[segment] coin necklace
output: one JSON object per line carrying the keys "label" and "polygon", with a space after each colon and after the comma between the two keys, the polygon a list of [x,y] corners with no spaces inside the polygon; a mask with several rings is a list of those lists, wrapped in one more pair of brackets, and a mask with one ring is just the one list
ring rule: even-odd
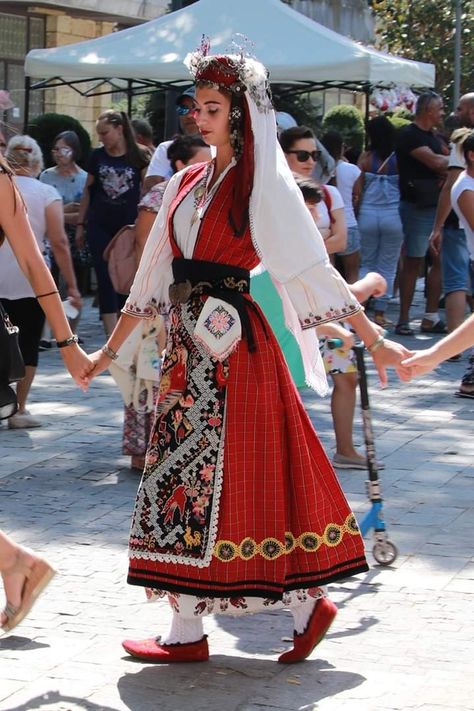
{"label": "coin necklace", "polygon": [[207,188],[209,180],[213,167],[213,161],[210,161],[203,179],[195,189],[193,194],[194,198],[194,211],[191,220],[191,226],[199,219],[201,219],[203,210],[209,196],[212,192],[208,194],[208,188]]}

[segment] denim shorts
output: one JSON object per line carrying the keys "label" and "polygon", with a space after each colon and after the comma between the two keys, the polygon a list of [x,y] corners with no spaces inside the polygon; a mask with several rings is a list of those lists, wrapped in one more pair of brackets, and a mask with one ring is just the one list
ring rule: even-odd
{"label": "denim shorts", "polygon": [[473,286],[470,265],[470,258],[464,230],[453,227],[445,227],[443,231],[443,235],[441,251],[441,256],[443,287],[444,294],[448,294],[457,291],[467,291],[471,294]]}
{"label": "denim shorts", "polygon": [[347,242],[345,250],[336,254],[339,256],[345,256],[350,255],[360,250],[360,235],[358,226],[347,227]]}
{"label": "denim shorts", "polygon": [[429,238],[432,231],[435,219],[436,207],[421,208],[417,208],[415,204],[404,200],[400,201],[400,215],[403,227],[405,254],[409,257],[424,257],[428,249]]}

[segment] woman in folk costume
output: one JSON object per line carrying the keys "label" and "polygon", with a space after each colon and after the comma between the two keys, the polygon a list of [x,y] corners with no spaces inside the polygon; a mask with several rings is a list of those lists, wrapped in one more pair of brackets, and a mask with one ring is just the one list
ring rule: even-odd
{"label": "woman in folk costume", "polygon": [[325,385],[314,329],[320,323],[345,317],[373,352],[382,379],[387,365],[398,365],[407,350],[382,339],[329,261],[324,246],[278,144],[274,114],[269,97],[266,69],[255,60],[234,55],[210,56],[203,47],[186,60],[197,83],[195,119],[205,141],[217,148],[214,160],[182,170],[170,180],[121,320],[103,348],[91,357],[96,364],[88,379],[107,368],[138,318],[146,318],[171,302],[170,327],[155,421],[134,511],[130,538],[128,583],[167,593],[172,610],[172,625],[166,637],[123,642],[130,655],[153,662],[204,661],[210,653],[201,618],[208,613],[242,613],[289,607],[294,615],[294,647],[278,659],[284,664],[303,660],[323,637],[337,611],[321,589],[323,585],[367,570],[363,543],[356,522],[294,386],[277,341],[260,310],[249,295],[249,271],[262,261],[279,286],[304,351],[309,383],[322,391]]}

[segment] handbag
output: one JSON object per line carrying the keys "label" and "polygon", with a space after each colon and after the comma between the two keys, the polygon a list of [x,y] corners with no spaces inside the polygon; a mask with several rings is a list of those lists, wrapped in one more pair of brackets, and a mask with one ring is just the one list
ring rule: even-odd
{"label": "handbag", "polygon": [[413,197],[413,201],[418,208],[436,207],[442,187],[437,179],[427,178],[423,179],[412,179],[409,183]]}
{"label": "handbag", "polygon": [[25,375],[25,368],[22,355],[20,350],[18,337],[19,333],[18,327],[12,324],[8,315],[0,301],[0,382],[3,386],[21,380]]}
{"label": "handbag", "polygon": [[104,260],[108,262],[108,269],[111,281],[116,292],[120,294],[129,294],[137,268],[136,241],[135,225],[126,225],[119,230],[105,249],[103,255]]}

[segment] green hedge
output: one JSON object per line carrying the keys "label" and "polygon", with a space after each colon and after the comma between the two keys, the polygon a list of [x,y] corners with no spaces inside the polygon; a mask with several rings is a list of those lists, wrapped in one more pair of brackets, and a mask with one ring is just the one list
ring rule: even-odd
{"label": "green hedge", "polygon": [[363,150],[365,134],[364,123],[364,117],[360,110],[353,106],[349,105],[338,105],[329,110],[323,117],[322,128],[324,132],[331,131],[336,131],[342,135],[346,148],[358,154]]}

